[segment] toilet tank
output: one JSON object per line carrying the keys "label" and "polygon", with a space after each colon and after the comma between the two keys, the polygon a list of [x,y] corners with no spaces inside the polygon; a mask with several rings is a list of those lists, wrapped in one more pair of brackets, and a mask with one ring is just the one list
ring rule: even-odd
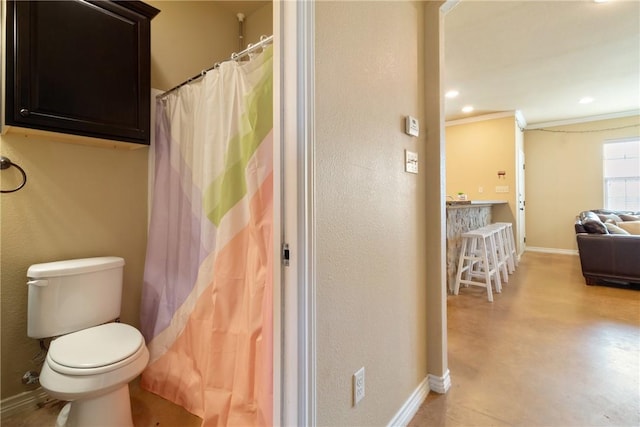
{"label": "toilet tank", "polygon": [[96,257],[52,262],[32,265],[27,271],[28,283],[28,318],[27,335],[32,338],[54,337],[111,321],[119,317],[121,305],[124,259],[117,257]]}

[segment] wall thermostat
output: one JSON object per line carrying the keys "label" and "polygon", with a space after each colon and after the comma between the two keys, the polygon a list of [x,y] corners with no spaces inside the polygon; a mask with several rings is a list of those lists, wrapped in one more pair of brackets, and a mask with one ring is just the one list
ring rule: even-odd
{"label": "wall thermostat", "polygon": [[419,123],[417,118],[411,116],[407,116],[405,122],[405,131],[408,135],[415,136],[419,136]]}

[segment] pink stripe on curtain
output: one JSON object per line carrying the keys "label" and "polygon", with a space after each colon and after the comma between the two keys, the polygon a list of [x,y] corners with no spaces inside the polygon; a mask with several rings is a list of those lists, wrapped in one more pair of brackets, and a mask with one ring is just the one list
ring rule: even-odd
{"label": "pink stripe on curtain", "polygon": [[181,335],[160,358],[148,366],[142,377],[142,387],[178,404],[203,419],[203,426],[268,426],[272,424],[273,380],[272,282],[273,272],[272,241],[273,209],[273,173],[271,172],[250,200],[250,219],[248,225],[232,238],[218,253],[215,259],[212,281],[199,298]]}

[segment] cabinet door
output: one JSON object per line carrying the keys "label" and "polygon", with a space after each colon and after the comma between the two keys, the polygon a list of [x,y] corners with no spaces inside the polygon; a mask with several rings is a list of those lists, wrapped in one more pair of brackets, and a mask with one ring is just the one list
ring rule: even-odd
{"label": "cabinet door", "polygon": [[7,124],[53,131],[148,144],[150,119],[150,22],[146,17],[114,2],[101,1],[97,2],[67,1],[9,1],[7,13]]}

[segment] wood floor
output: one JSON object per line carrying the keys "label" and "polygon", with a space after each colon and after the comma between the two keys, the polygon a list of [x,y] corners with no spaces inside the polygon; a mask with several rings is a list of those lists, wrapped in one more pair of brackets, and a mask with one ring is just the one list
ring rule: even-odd
{"label": "wood floor", "polygon": [[[640,426],[640,291],[598,286],[585,286],[581,275],[578,257],[527,252],[501,294],[495,294],[493,303],[487,302],[484,289],[472,287],[461,289],[459,296],[448,296],[448,332],[449,365],[452,385],[446,396],[430,393],[409,427],[436,426],[551,426],[555,427],[614,426]],[[200,420],[182,409],[150,393],[142,391],[135,382],[130,386],[135,427],[194,427],[200,425]],[[32,413],[2,420],[2,427],[27,427],[54,426],[58,407],[50,405]]]}
{"label": "wood floor", "polygon": [[446,395],[430,393],[409,426],[433,426],[640,426],[640,290],[584,285],[578,257],[526,252],[516,272],[504,286],[502,294],[495,294],[493,303],[487,302],[485,289],[479,288],[463,288],[458,296],[448,296],[448,344],[449,364],[452,386]]}
{"label": "wood floor", "polygon": [[[135,427],[200,427],[202,420],[176,405],[156,395],[140,389],[138,379],[129,384],[133,419]],[[21,414],[2,419],[0,426],[5,427],[55,427],[57,416],[65,402],[53,401],[28,414]]]}

